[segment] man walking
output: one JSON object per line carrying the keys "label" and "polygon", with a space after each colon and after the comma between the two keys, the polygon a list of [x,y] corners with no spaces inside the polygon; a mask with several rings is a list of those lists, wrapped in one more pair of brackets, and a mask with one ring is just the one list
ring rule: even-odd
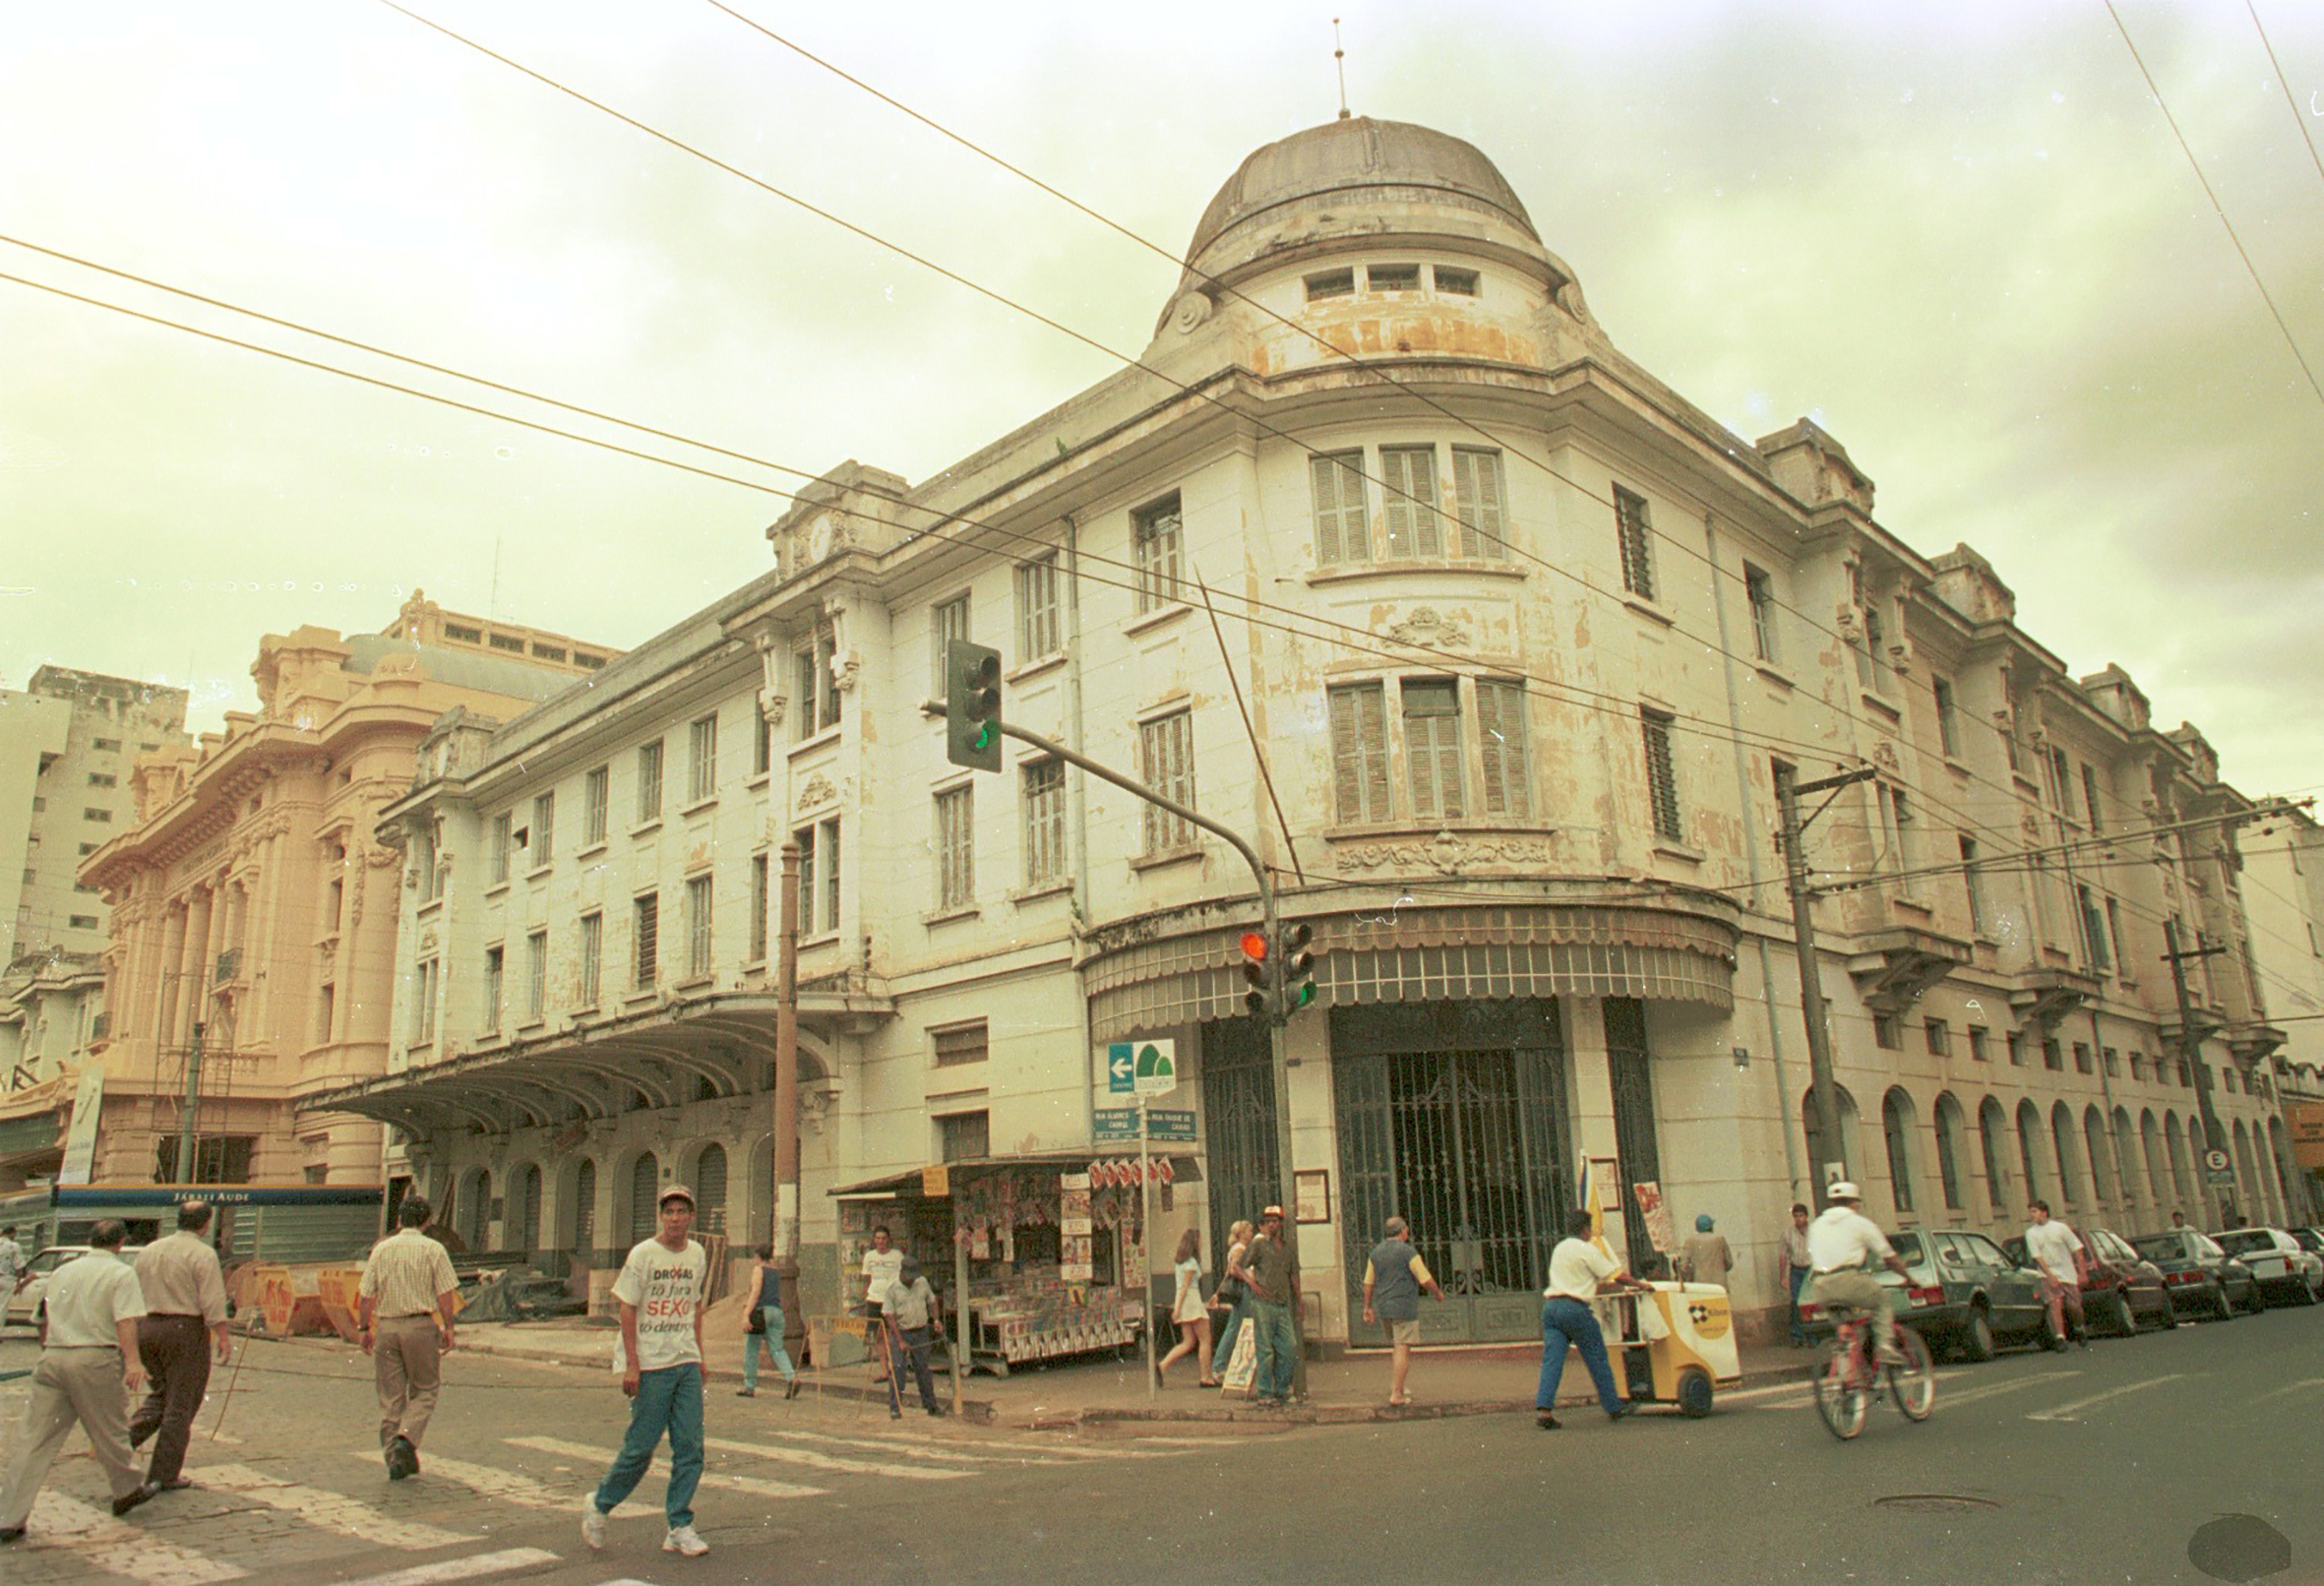
{"label": "man walking", "polygon": [[125,1223],[111,1218],[97,1224],[90,1236],[92,1251],[60,1267],[47,1285],[42,1349],[5,1481],[0,1483],[0,1545],[22,1539],[35,1496],[76,1422],[85,1428],[95,1458],[110,1480],[113,1515],[122,1516],[151,1498],[156,1491],[139,1473],[127,1438],[127,1396],[144,1385],[136,1326],[145,1307],[136,1271],[117,1254],[126,1237]]}
{"label": "man walking", "polygon": [[935,1418],[947,1413],[937,1396],[930,1364],[932,1346],[931,1324],[937,1309],[934,1293],[915,1256],[904,1255],[897,1279],[890,1284],[883,1299],[889,1331],[889,1398],[891,1419],[900,1419],[903,1375],[907,1369],[913,1373],[925,1412]]}
{"label": "man walking", "polygon": [[444,1246],[423,1232],[433,1210],[423,1197],[409,1194],[398,1207],[398,1231],[373,1248],[359,1286],[359,1345],[374,1359],[376,1388],[382,1412],[380,1438],[389,1478],[398,1482],[419,1471],[417,1450],[439,1397],[442,1355],[454,1349],[459,1285]]}
{"label": "man walking", "polygon": [[0,1308],[4,1308],[15,1288],[22,1265],[22,1251],[16,1238],[17,1229],[14,1224],[0,1229]]}
{"label": "man walking", "polygon": [[607,1515],[636,1489],[665,1433],[670,1441],[671,1461],[665,1507],[669,1527],[662,1551],[698,1557],[710,1551],[694,1529],[691,1502],[703,1466],[702,1299],[706,1286],[707,1260],[703,1248],[688,1237],[697,1209],[692,1190],[674,1185],[663,1190],[658,1205],[659,1235],[633,1248],[612,1290],[620,1306],[621,1340],[615,1358],[624,1393],[632,1399],[631,1421],[621,1449],[595,1492],[584,1499],[581,1534],[589,1549],[604,1549]]}
{"label": "man walking", "polygon": [[892,1248],[890,1231],[884,1224],[872,1230],[872,1247],[863,1256],[861,1270],[865,1286],[860,1312],[870,1323],[866,1349],[875,1356],[873,1381],[887,1380],[889,1352],[885,1344],[887,1298],[889,1288],[898,1278],[904,1258],[903,1252]]}
{"label": "man walking", "polygon": [[2084,1349],[2089,1349],[2081,1292],[2088,1270],[2088,1255],[2083,1242],[2067,1224],[2052,1217],[2047,1201],[2036,1198],[2030,1205],[2032,1220],[2024,1234],[2029,1257],[2035,1262],[2052,1336],[2071,1339]]}
{"label": "man walking", "polygon": [[1251,1319],[1256,1350],[1253,1392],[1259,1404],[1278,1408],[1288,1403],[1295,1377],[1295,1341],[1290,1309],[1298,1300],[1290,1253],[1284,1244],[1284,1214],[1280,1206],[1270,1205],[1262,1212],[1259,1229],[1244,1254],[1243,1273],[1250,1290]]}
{"label": "man walking", "polygon": [[150,1382],[148,1395],[129,1422],[131,1447],[154,1439],[146,1479],[159,1491],[174,1491],[194,1485],[182,1473],[193,1423],[203,1400],[212,1368],[212,1350],[221,1366],[230,1358],[231,1344],[220,1261],[206,1237],[214,1212],[209,1202],[189,1200],[178,1205],[176,1232],[142,1250],[134,1263],[147,1312],[138,1325],[138,1349]]}
{"label": "man walking", "polygon": [[1392,1354],[1389,1407],[1402,1407],[1410,1402],[1406,1389],[1413,1346],[1419,1341],[1418,1301],[1423,1288],[1440,1303],[1445,1296],[1410,1240],[1410,1225],[1400,1216],[1390,1216],[1384,1224],[1382,1241],[1369,1253],[1364,1279],[1364,1321],[1382,1323],[1388,1331]]}
{"label": "man walking", "polygon": [[1811,1214],[1804,1203],[1793,1203],[1790,1223],[1782,1237],[1779,1279],[1788,1297],[1789,1344],[1797,1349],[1806,1347],[1809,1341],[1804,1326],[1801,1311],[1802,1296],[1813,1269],[1806,1236]]}

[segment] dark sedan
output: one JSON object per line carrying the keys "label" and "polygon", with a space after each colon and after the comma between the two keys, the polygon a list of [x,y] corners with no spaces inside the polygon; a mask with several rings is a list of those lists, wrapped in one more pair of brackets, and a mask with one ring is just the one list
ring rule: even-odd
{"label": "dark sedan", "polygon": [[[2164,1329],[2177,1325],[2177,1312],[2161,1269],[2134,1249],[2129,1241],[2105,1228],[2093,1228],[2083,1234],[2088,1272],[2081,1287],[2085,1317],[2093,1333],[2129,1336],[2148,1323]],[[2009,1240],[2004,1247],[2013,1258],[2030,1266],[2023,1238]]]}
{"label": "dark sedan", "polygon": [[2257,1313],[2265,1305],[2251,1272],[2205,1234],[2182,1228],[2138,1238],[2132,1242],[2135,1250],[2158,1267],[2175,1308],[2182,1313],[2229,1320],[2238,1310]]}
{"label": "dark sedan", "polygon": [[[1917,1331],[1934,1352],[1979,1361],[1990,1360],[2001,1342],[2035,1342],[2053,1349],[2062,1343],[2051,1333],[2036,1276],[2018,1265],[1998,1245],[1983,1234],[1963,1229],[1894,1233],[1889,1240],[1912,1275],[1905,1283],[1886,1270],[1875,1275],[1884,1285],[1903,1288],[1897,1318]],[[1803,1316],[1819,1336],[1829,1330],[1828,1323],[1818,1324],[1817,1307],[1803,1306]]]}

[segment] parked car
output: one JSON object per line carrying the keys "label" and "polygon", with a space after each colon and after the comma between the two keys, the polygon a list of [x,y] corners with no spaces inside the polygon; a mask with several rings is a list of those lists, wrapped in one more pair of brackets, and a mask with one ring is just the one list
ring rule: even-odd
{"label": "parked car", "polygon": [[[5,1312],[0,1314],[0,1324],[33,1324],[50,1279],[59,1266],[90,1252],[94,1247],[74,1245],[48,1247],[28,1259],[20,1271],[14,1292],[6,1298]],[[119,1253],[123,1259],[134,1259],[144,1247],[125,1247]]]}
{"label": "parked car", "polygon": [[2179,1228],[2132,1240],[2133,1249],[2159,1268],[2175,1309],[2181,1313],[2229,1320],[2239,1311],[2256,1312],[2265,1306],[2249,1268],[2231,1255],[2208,1236],[2192,1229]]}
{"label": "parked car", "polygon": [[[2103,1227],[2082,1232],[2089,1270],[2081,1287],[2085,1318],[2094,1332],[2129,1337],[2147,1322],[2165,1328],[2177,1325],[2177,1313],[2160,1268],[2137,1251],[2127,1240]],[[2022,1236],[2005,1242],[2004,1249],[2019,1264],[2032,1267]]]}
{"label": "parked car", "polygon": [[2324,1258],[2302,1249],[2288,1232],[2264,1225],[2219,1232],[2212,1236],[2222,1249],[2248,1267],[2265,1299],[2274,1304],[2315,1305],[2324,1295]]}
{"label": "parked car", "polygon": [[[1891,1234],[1890,1243],[1911,1273],[1909,1283],[1884,1270],[1875,1275],[1883,1284],[1904,1290],[1897,1318],[1920,1334],[1935,1353],[1979,1361],[1990,1360],[2002,1342],[2036,1342],[2049,1349],[2063,1346],[2051,1331],[2037,1279],[1985,1234],[1964,1230],[1933,1230]],[[1830,1331],[1811,1303],[1802,1307],[1803,1318],[1817,1337]]]}
{"label": "parked car", "polygon": [[2324,1257],[2324,1229],[2296,1227],[2285,1230],[2300,1248]]}

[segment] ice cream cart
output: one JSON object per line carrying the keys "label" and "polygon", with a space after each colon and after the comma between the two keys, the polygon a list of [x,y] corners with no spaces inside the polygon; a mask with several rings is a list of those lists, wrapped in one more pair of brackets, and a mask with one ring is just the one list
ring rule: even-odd
{"label": "ice cream cart", "polygon": [[1620,1339],[1609,1337],[1609,1352],[1618,1358],[1625,1375],[1627,1396],[1635,1403],[1674,1406],[1690,1419],[1706,1416],[1712,1410],[1715,1388],[1732,1388],[1743,1380],[1728,1291],[1717,1285],[1660,1281],[1649,1284],[1647,1293],[1623,1296],[1614,1301],[1620,1324]]}

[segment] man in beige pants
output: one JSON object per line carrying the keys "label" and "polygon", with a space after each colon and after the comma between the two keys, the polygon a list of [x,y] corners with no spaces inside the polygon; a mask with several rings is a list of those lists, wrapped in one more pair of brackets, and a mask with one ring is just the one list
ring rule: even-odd
{"label": "man in beige pants", "polygon": [[400,1202],[398,1232],[376,1245],[365,1266],[359,1292],[361,1348],[374,1359],[376,1387],[382,1410],[380,1436],[389,1479],[400,1481],[419,1471],[417,1449],[439,1396],[441,1354],[454,1348],[459,1285],[443,1245],[421,1232],[432,1214],[428,1201],[414,1194]]}
{"label": "man in beige pants", "polygon": [[92,1230],[92,1252],[59,1267],[44,1297],[43,1346],[4,1485],[0,1483],[0,1545],[22,1539],[36,1495],[76,1422],[86,1429],[94,1457],[111,1482],[113,1515],[124,1515],[152,1497],[157,1489],[144,1480],[127,1441],[128,1398],[145,1381],[138,1349],[138,1323],[146,1310],[137,1272],[117,1254],[127,1235],[122,1221],[107,1219]]}

